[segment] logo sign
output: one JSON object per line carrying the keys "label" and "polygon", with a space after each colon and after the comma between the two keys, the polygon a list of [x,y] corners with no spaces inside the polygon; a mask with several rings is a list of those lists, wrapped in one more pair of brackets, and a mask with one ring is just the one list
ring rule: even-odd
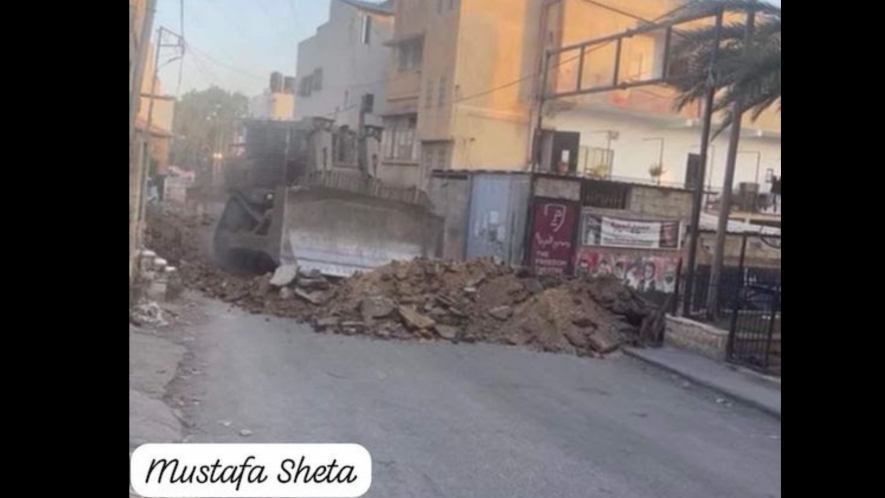
{"label": "logo sign", "polygon": [[578,203],[556,200],[542,200],[536,199],[534,210],[534,219],[532,235],[532,266],[538,274],[565,274],[570,272],[570,265],[573,259],[575,230],[578,214]]}
{"label": "logo sign", "polygon": [[137,493],[147,498],[232,498],[236,497],[267,498],[353,498],[362,496],[369,490],[372,480],[372,461],[369,452],[363,446],[351,444],[331,445],[185,444],[145,445],[138,448],[131,457],[130,477],[132,486]]}

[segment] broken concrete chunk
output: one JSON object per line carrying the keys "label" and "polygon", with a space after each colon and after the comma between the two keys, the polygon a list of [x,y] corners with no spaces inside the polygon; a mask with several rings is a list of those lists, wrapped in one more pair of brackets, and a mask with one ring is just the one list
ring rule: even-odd
{"label": "broken concrete chunk", "polygon": [[270,284],[276,287],[285,287],[290,285],[296,278],[298,274],[298,266],[293,264],[285,264],[278,267],[274,273],[270,281]]}
{"label": "broken concrete chunk", "polygon": [[446,307],[453,307],[457,304],[452,299],[446,296],[442,295],[436,295],[435,298],[436,302]]}
{"label": "broken concrete chunk", "polygon": [[315,324],[315,328],[319,330],[325,330],[329,328],[337,327],[339,323],[339,319],[334,317],[328,317],[317,320]]}
{"label": "broken concrete chunk", "polygon": [[459,329],[455,327],[440,324],[436,324],[434,328],[441,338],[452,341],[456,340],[459,333]]}
{"label": "broken concrete chunk", "polygon": [[299,277],[297,281],[296,285],[300,288],[310,291],[327,290],[330,288],[330,283],[324,278],[309,278]]}
{"label": "broken concrete chunk", "polygon": [[329,300],[330,296],[323,292],[307,292],[301,289],[294,289],[294,295],[314,305],[320,306],[324,304]]}
{"label": "broken concrete chunk", "polygon": [[509,306],[500,306],[495,308],[490,309],[488,313],[493,317],[501,321],[505,321],[513,316],[513,308]]}
{"label": "broken concrete chunk", "polygon": [[588,341],[591,348],[598,353],[605,354],[612,352],[618,348],[621,342],[616,332],[610,329],[599,329],[588,337]]}
{"label": "broken concrete chunk", "polygon": [[392,314],[396,307],[395,302],[391,299],[379,296],[365,297],[360,303],[360,312],[366,322],[374,319],[383,318]]}
{"label": "broken concrete chunk", "polygon": [[258,296],[263,298],[267,296],[270,292],[272,287],[270,282],[272,277],[269,275],[265,275],[259,279],[256,291]]}
{"label": "broken concrete chunk", "polygon": [[475,288],[479,286],[488,276],[484,273],[480,273],[468,280],[466,286],[469,288]]}
{"label": "broken concrete chunk", "polygon": [[435,325],[435,321],[419,313],[413,308],[403,306],[399,306],[397,309],[405,324],[411,328],[421,330],[430,328]]}

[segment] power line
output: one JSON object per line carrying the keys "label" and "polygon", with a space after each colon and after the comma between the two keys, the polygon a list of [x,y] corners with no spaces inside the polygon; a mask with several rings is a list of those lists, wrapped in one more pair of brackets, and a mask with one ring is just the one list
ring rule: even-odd
{"label": "power line", "polygon": [[189,42],[185,42],[186,46],[190,48],[193,53],[198,54],[210,61],[215,63],[215,64],[223,66],[233,71],[252,78],[263,81],[266,79],[262,76],[258,76],[250,72],[220,60],[212,56],[206,52],[198,48]]}

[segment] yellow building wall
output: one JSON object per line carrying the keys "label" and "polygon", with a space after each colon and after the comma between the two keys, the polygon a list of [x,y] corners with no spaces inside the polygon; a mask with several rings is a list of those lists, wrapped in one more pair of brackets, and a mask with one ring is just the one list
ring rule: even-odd
{"label": "yellow building wall", "polygon": [[[667,86],[650,86],[597,94],[566,98],[554,104],[554,108],[571,109],[587,105],[599,105],[625,110],[691,118],[700,118],[702,110],[698,101],[677,112],[674,107],[676,91]],[[554,36],[563,47],[639,27],[641,23],[637,20],[602,8],[582,0],[562,0],[562,21]],[[660,30],[626,39],[622,42],[619,75],[619,82],[653,79],[661,76],[663,67],[664,31]],[[587,48],[580,80],[584,89],[612,84],[616,57],[616,42]],[[547,87],[550,92],[564,92],[577,90],[580,52],[576,50],[564,53],[550,61],[551,73]],[[605,4],[649,20],[657,20],[685,4],[685,0],[610,0]],[[781,115],[774,109],[770,109],[754,122],[748,115],[744,121],[746,127],[774,133],[781,133]],[[678,25],[678,29],[687,31],[713,25],[713,18]],[[725,25],[744,21],[744,15],[732,14],[725,19]],[[679,36],[674,35],[674,44]],[[721,114],[715,121],[721,121]]]}
{"label": "yellow building wall", "polygon": [[[459,37],[459,13],[458,9],[448,10],[448,1],[442,2],[443,9],[441,13],[437,11],[437,0],[424,0],[425,10],[429,17],[425,33],[423,66],[420,72],[420,96],[417,103],[419,114],[417,125],[417,136],[423,140],[443,141],[451,139],[451,121],[453,113],[454,90],[457,86],[455,65],[459,41],[463,38]],[[469,0],[462,0],[464,4]]]}
{"label": "yellow building wall", "polygon": [[[400,70],[398,50],[393,48],[389,73],[391,77],[388,88],[388,113],[413,113],[418,111],[418,101],[422,88],[422,76],[423,68],[404,70]],[[394,41],[409,39],[424,35],[430,21],[429,15],[433,10],[434,0],[396,0],[395,7]]]}
{"label": "yellow building wall", "polygon": [[453,167],[468,169],[523,169],[527,167],[530,152],[532,111],[538,65],[538,35],[540,28],[541,0],[462,0],[461,6],[456,69],[456,104],[452,116]]}
{"label": "yellow building wall", "polygon": [[[452,141],[451,166],[455,169],[524,169],[529,165],[536,106],[534,98],[538,89],[542,39],[550,47],[567,45],[621,32],[639,26],[639,21],[581,0],[457,0],[460,4],[456,12],[440,15],[436,9],[436,0],[397,0],[395,39],[400,40],[424,34],[424,62],[420,70],[399,72],[397,58],[393,56],[388,112],[414,112],[418,113],[417,136],[419,141]],[[692,119],[700,118],[700,104],[694,104],[677,113],[673,105],[675,92],[667,87],[655,86],[558,100],[548,105],[546,115],[586,106],[599,106],[643,114]],[[636,37],[623,42],[619,76],[621,81],[648,79],[661,72],[663,65],[663,36],[662,32]],[[601,85],[611,80],[614,69],[615,47],[614,43],[594,50],[585,61],[581,80],[584,87]],[[684,4],[684,0],[605,0],[607,5],[647,19],[657,19]],[[550,62],[554,68],[548,81],[549,89],[572,90],[576,86],[578,66],[575,53]],[[780,133],[780,113],[769,111],[748,127]],[[440,77],[452,74],[444,106],[437,103]],[[428,107],[427,94],[432,81],[433,101]],[[544,5],[551,6],[544,25]],[[698,27],[704,23],[698,22],[684,28]]]}

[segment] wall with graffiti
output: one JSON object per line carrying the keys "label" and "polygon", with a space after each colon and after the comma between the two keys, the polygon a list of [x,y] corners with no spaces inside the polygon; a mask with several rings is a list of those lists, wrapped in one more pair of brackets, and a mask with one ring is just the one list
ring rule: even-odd
{"label": "wall with graffiti", "polygon": [[575,270],[578,275],[586,275],[599,277],[612,275],[621,280],[630,287],[640,292],[672,294],[675,290],[680,257],[676,255],[630,255],[614,252],[602,251],[597,248],[590,248],[584,247],[578,251],[576,259]]}

